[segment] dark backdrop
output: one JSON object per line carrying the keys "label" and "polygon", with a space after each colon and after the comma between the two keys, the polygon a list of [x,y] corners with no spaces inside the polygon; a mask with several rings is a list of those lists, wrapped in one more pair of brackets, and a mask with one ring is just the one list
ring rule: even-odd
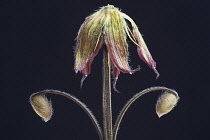
{"label": "dark backdrop", "polygon": [[155,113],[155,106],[158,94],[151,94],[146,95],[133,104],[126,114],[121,125],[118,136],[118,140],[135,140],[139,139],[150,140],[156,139],[167,140],[180,140],[205,139],[209,132],[209,117],[210,113],[209,100],[209,73],[208,69],[209,65],[209,34],[208,30],[209,20],[209,0],[203,0],[135,0],[80,0],[76,1],[70,0],[61,1],[51,0],[28,0],[24,1],[20,0],[13,1],[6,0],[1,2],[1,18],[2,28],[0,41],[1,53],[1,87],[0,102],[1,106],[0,121],[0,128],[1,140],[56,140],[60,139],[65,140],[97,140],[98,137],[94,127],[86,114],[74,103],[63,97],[52,95],[47,96],[53,101],[54,114],[51,120],[46,123],[34,113],[29,103],[29,97],[32,93],[46,89],[55,89],[68,92],[74,95],[86,103],[93,112],[101,124],[102,122],[101,108],[102,60],[102,50],[93,62],[91,73],[85,81],[82,89],[80,89],[80,84],[81,74],[75,74],[73,69],[74,59],[73,54],[77,32],[86,17],[102,6],[109,4],[113,4],[134,19],[139,28],[152,55],[156,62],[160,76],[156,81],[154,72],[144,63],[140,60],[137,54],[135,45],[130,41],[130,65],[135,69],[139,64],[142,69],[138,72],[132,75],[126,74],[121,74],[118,81],[117,86],[120,93],[113,92],[112,96],[113,100],[113,119],[115,120],[117,115],[124,104],[136,93],[146,88],[153,86],[165,86],[174,89],[179,93],[181,100],[172,112],[165,116],[159,119]]}

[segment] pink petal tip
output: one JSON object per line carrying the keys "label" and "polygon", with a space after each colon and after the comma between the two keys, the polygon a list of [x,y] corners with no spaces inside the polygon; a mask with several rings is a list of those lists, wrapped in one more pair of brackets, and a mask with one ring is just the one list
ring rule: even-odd
{"label": "pink petal tip", "polygon": [[83,75],[83,76],[80,83],[80,88],[82,88],[84,80],[87,78],[87,75]]}
{"label": "pink petal tip", "polygon": [[117,89],[116,86],[116,82],[117,84],[118,77],[115,77],[114,81],[113,82],[113,88],[115,92],[120,93]]}
{"label": "pink petal tip", "polygon": [[152,68],[153,70],[156,74],[156,78],[157,80],[160,75],[156,68],[154,67]]}

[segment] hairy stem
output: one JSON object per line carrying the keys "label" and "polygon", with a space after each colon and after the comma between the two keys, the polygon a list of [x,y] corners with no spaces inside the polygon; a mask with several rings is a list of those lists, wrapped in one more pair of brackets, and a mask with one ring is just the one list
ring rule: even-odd
{"label": "hairy stem", "polygon": [[86,105],[78,99],[72,95],[67,93],[56,90],[44,90],[33,94],[30,96],[30,100],[31,100],[33,96],[34,96],[42,94],[47,94],[49,93],[54,94],[61,95],[65,97],[66,97],[74,102],[82,108],[89,117],[94,125],[98,133],[100,140],[103,140],[103,136],[102,131],[95,117],[92,112],[88,109]]}
{"label": "hairy stem", "polygon": [[147,89],[146,89],[134,95],[125,105],[118,116],[113,130],[113,140],[116,140],[117,134],[119,127],[120,124],[124,115],[128,109],[132,104],[133,103],[140,97],[143,95],[152,91],[158,91],[156,90],[166,91],[172,93],[178,97],[178,96],[177,92],[171,89],[164,87],[152,87]]}
{"label": "hairy stem", "polygon": [[102,102],[103,120],[103,124],[104,140],[112,140],[112,114],[111,97],[110,74],[111,68],[109,67],[111,67],[109,55],[106,48],[104,48],[103,61],[103,87],[102,98]]}

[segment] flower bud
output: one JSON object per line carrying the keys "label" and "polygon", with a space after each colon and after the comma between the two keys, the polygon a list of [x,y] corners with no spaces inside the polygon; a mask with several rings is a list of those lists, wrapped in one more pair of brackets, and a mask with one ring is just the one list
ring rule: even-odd
{"label": "flower bud", "polygon": [[177,103],[179,98],[178,95],[171,93],[165,93],[161,95],[158,100],[156,106],[156,112],[159,118],[164,115],[168,113],[174,108]]}
{"label": "flower bud", "polygon": [[53,111],[51,101],[47,101],[49,100],[43,95],[36,95],[31,97],[30,102],[35,112],[46,122],[50,120],[53,113]]}

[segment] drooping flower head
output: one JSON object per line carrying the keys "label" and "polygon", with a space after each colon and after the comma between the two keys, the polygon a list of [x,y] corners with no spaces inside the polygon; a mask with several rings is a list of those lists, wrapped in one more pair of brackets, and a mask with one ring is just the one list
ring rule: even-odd
{"label": "drooping flower head", "polygon": [[[81,85],[84,80],[90,73],[90,68],[94,58],[98,53],[103,44],[106,46],[112,63],[112,73],[115,79],[114,83],[114,87],[115,91],[117,91],[115,87],[118,76],[120,72],[127,73],[132,73],[140,69],[139,68],[132,70],[128,63],[129,52],[128,51],[128,45],[126,41],[127,35],[133,43],[137,45],[137,51],[140,58],[151,68],[152,68],[157,75],[158,78],[159,74],[156,69],[156,63],[153,59],[139,31],[137,26],[133,20],[127,15],[123,13],[116,8],[112,5],[107,5],[98,10],[98,11],[87,17],[83,24],[82,24],[78,33],[75,53],[75,64],[74,68],[76,72],[81,71],[84,76],[81,81]],[[129,21],[131,25],[132,29],[129,28],[127,21]]]}

